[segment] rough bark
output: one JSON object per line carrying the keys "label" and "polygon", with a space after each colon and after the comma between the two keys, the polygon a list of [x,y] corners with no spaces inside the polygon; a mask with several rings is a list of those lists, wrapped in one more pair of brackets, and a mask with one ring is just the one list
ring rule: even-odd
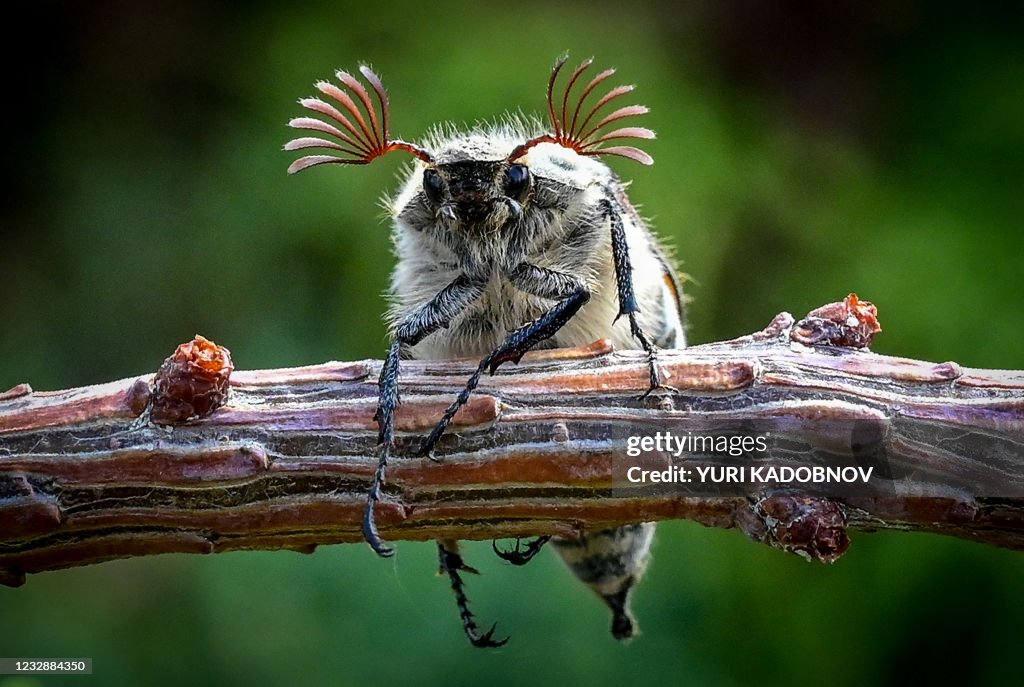
{"label": "rough bark", "polygon": [[[809,337],[783,313],[765,331],[735,340],[661,353],[660,365],[677,392],[643,395],[649,374],[643,354],[611,351],[602,341],[584,349],[537,352],[487,378],[439,445],[438,461],[414,457],[420,436],[432,428],[476,361],[403,362],[398,447],[377,517],[382,535],[392,540],[471,539],[550,534],[572,536],[582,530],[640,521],[684,518],[721,528],[738,527],[756,539],[818,560],[834,561],[846,547],[846,529],[927,531],[1024,550],[1024,372],[975,369],[883,356]],[[17,586],[30,573],[148,554],[172,552],[210,553],[242,549],[290,549],[309,553],[320,544],[361,541],[360,520],[378,454],[375,420],[378,360],[235,373],[226,404],[207,416],[161,427],[152,423],[153,375],[63,391],[35,393],[25,384],[0,395],[0,583]],[[652,434],[681,419],[713,430],[724,422],[753,418],[778,421],[797,465],[807,445],[849,445],[849,422],[869,421],[882,428],[875,439],[901,478],[893,491],[825,498],[788,487],[729,494],[629,491],[611,494],[612,472],[626,435]]]}

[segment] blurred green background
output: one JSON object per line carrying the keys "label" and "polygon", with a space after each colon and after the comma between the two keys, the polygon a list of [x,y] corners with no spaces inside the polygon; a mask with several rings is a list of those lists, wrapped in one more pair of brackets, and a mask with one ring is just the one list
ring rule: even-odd
{"label": "blurred green background", "polygon": [[[687,3],[349,3],[37,3],[9,27],[23,42],[5,42],[7,113],[0,233],[0,389],[28,380],[38,390],[89,384],[152,371],[177,345],[199,332],[230,348],[240,369],[381,356],[386,347],[382,295],[391,265],[389,231],[376,200],[393,187],[400,160],[385,159],[366,168],[323,168],[288,179],[285,124],[317,79],[368,60],[391,90],[395,134],[414,141],[437,122],[491,120],[509,109],[540,113],[549,66],[562,51],[617,67],[651,111],[653,168],[612,160],[689,275],[691,341],[701,342],[748,333],[782,310],[803,312],[853,291],[877,304],[884,328],[875,351],[983,367],[1023,368],[1021,290],[1024,231],[1024,21],[1017,5],[996,12],[903,1],[822,5],[703,1]],[[607,612],[547,554],[520,570],[494,559],[488,543],[468,545],[468,556],[485,574],[469,582],[478,616],[513,637],[506,649],[484,652],[468,647],[430,544],[401,543],[395,560],[380,561],[364,546],[330,546],[309,557],[286,552],[150,558],[35,576],[21,589],[0,588],[0,656],[94,657],[95,676],[70,680],[0,678],[0,687],[33,685],[436,684],[786,684],[805,679],[852,685],[938,679],[996,684],[1018,677],[1024,605],[1024,555],[928,535],[857,535],[846,558],[827,568],[750,543],[738,534],[680,522],[662,525],[653,565],[634,603],[645,635],[626,647],[609,638]]]}

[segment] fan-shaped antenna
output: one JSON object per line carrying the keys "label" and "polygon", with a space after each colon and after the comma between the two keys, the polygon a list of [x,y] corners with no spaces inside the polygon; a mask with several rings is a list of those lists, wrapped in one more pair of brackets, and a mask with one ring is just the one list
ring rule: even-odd
{"label": "fan-shaped antenna", "polygon": [[636,147],[620,145],[600,147],[608,141],[631,138],[638,139],[654,139],[656,134],[651,130],[641,127],[625,127],[602,133],[603,129],[614,122],[630,117],[646,114],[650,109],[641,105],[631,105],[618,108],[594,122],[600,110],[613,100],[631,92],[635,86],[629,85],[614,87],[602,96],[590,107],[584,109],[584,103],[596,88],[615,73],[615,69],[607,69],[594,76],[584,88],[575,101],[571,99],[572,91],[582,75],[592,65],[593,59],[584,60],[571,74],[560,97],[556,97],[555,83],[568,58],[566,54],[556,62],[550,77],[547,90],[548,112],[553,131],[529,140],[514,149],[508,157],[509,162],[524,156],[528,150],[538,144],[546,142],[558,144],[587,156],[614,155],[628,158],[646,165],[653,164],[653,157]]}
{"label": "fan-shaped antenna", "polygon": [[342,87],[328,81],[320,81],[315,86],[329,101],[315,97],[299,99],[299,104],[330,121],[308,116],[293,118],[288,125],[293,128],[312,131],[332,137],[306,136],[291,140],[284,146],[284,150],[326,149],[337,153],[308,155],[295,160],[288,168],[288,173],[293,174],[320,164],[367,164],[379,157],[395,150],[403,150],[428,163],[434,160],[429,152],[413,144],[390,138],[389,127],[389,99],[379,76],[364,64],[358,69],[374,91],[379,107],[379,113],[374,106],[369,93],[360,81],[347,72],[340,70],[335,74]]}

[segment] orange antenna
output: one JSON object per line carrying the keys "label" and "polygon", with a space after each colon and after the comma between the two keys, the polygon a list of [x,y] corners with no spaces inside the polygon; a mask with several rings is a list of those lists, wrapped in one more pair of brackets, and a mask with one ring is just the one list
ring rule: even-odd
{"label": "orange antenna", "polygon": [[653,157],[636,147],[620,145],[601,147],[603,143],[614,140],[630,138],[641,139],[654,139],[656,134],[651,130],[641,127],[625,127],[602,133],[603,129],[614,122],[630,117],[646,114],[650,109],[641,105],[624,106],[609,113],[594,124],[590,124],[601,109],[611,101],[634,90],[632,85],[614,87],[587,109],[583,107],[586,100],[597,87],[615,73],[614,69],[604,70],[591,79],[583,89],[575,103],[570,116],[570,106],[572,91],[582,75],[592,64],[592,58],[583,61],[571,74],[561,96],[560,108],[556,106],[555,85],[558,76],[568,59],[567,55],[562,57],[556,62],[549,79],[547,92],[548,110],[553,132],[533,138],[514,149],[508,157],[509,162],[521,157],[531,148],[540,143],[555,143],[571,149],[582,155],[594,156],[603,155],[615,155],[628,158],[646,165],[653,164]]}
{"label": "orange antenna", "polygon": [[380,78],[369,67],[362,65],[358,70],[374,90],[379,107],[379,114],[374,106],[369,93],[360,81],[346,71],[338,70],[336,76],[343,88],[327,81],[321,81],[316,84],[317,90],[342,107],[344,112],[330,102],[315,97],[299,99],[299,105],[333,121],[326,121],[313,117],[300,117],[292,119],[288,124],[291,128],[308,130],[328,135],[336,140],[310,136],[293,139],[284,146],[284,150],[327,149],[341,154],[309,154],[296,160],[288,167],[288,173],[293,174],[320,164],[367,164],[379,157],[395,150],[404,150],[426,162],[433,162],[430,152],[412,144],[389,137],[389,99]]}

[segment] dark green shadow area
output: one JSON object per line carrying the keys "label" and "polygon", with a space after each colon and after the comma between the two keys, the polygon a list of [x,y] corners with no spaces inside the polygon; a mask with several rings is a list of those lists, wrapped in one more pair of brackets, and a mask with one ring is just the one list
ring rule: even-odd
{"label": "dark green shadow area", "polygon": [[[1024,34],[1021,12],[915,6],[781,9],[768,2],[686,4],[464,3],[295,3],[39,4],[19,26],[31,48],[5,47],[9,98],[0,223],[0,391],[23,381],[45,390],[107,381],[153,370],[178,344],[198,332],[230,348],[240,369],[382,356],[390,244],[377,199],[394,188],[400,160],[286,176],[288,122],[316,80],[368,60],[383,76],[391,93],[395,134],[416,141],[437,123],[495,120],[507,110],[541,114],[548,69],[563,50],[614,67],[651,111],[653,167],[611,160],[689,275],[691,338],[695,343],[734,336],[762,327],[781,309],[802,313],[854,291],[877,304],[884,329],[874,348],[884,353],[993,368],[1024,368],[1021,296],[1024,246]],[[643,635],[627,646],[610,639],[606,611],[547,553],[522,570],[495,560],[487,543],[468,545],[468,558],[484,575],[468,580],[475,611],[513,638],[501,651],[481,652],[467,646],[431,544],[401,543],[397,558],[382,562],[363,546],[329,547],[311,556],[269,552],[131,560],[31,577],[20,589],[0,588],[0,656],[93,657],[94,676],[70,679],[0,677],[0,685],[382,685],[651,684],[773,685],[805,680],[840,685],[887,684],[916,678],[1000,685],[1019,676],[1020,617],[1024,617],[1024,555],[933,536],[894,533],[856,536],[848,556],[828,568],[755,545],[736,533],[670,522],[661,527],[654,561],[635,603]]]}

